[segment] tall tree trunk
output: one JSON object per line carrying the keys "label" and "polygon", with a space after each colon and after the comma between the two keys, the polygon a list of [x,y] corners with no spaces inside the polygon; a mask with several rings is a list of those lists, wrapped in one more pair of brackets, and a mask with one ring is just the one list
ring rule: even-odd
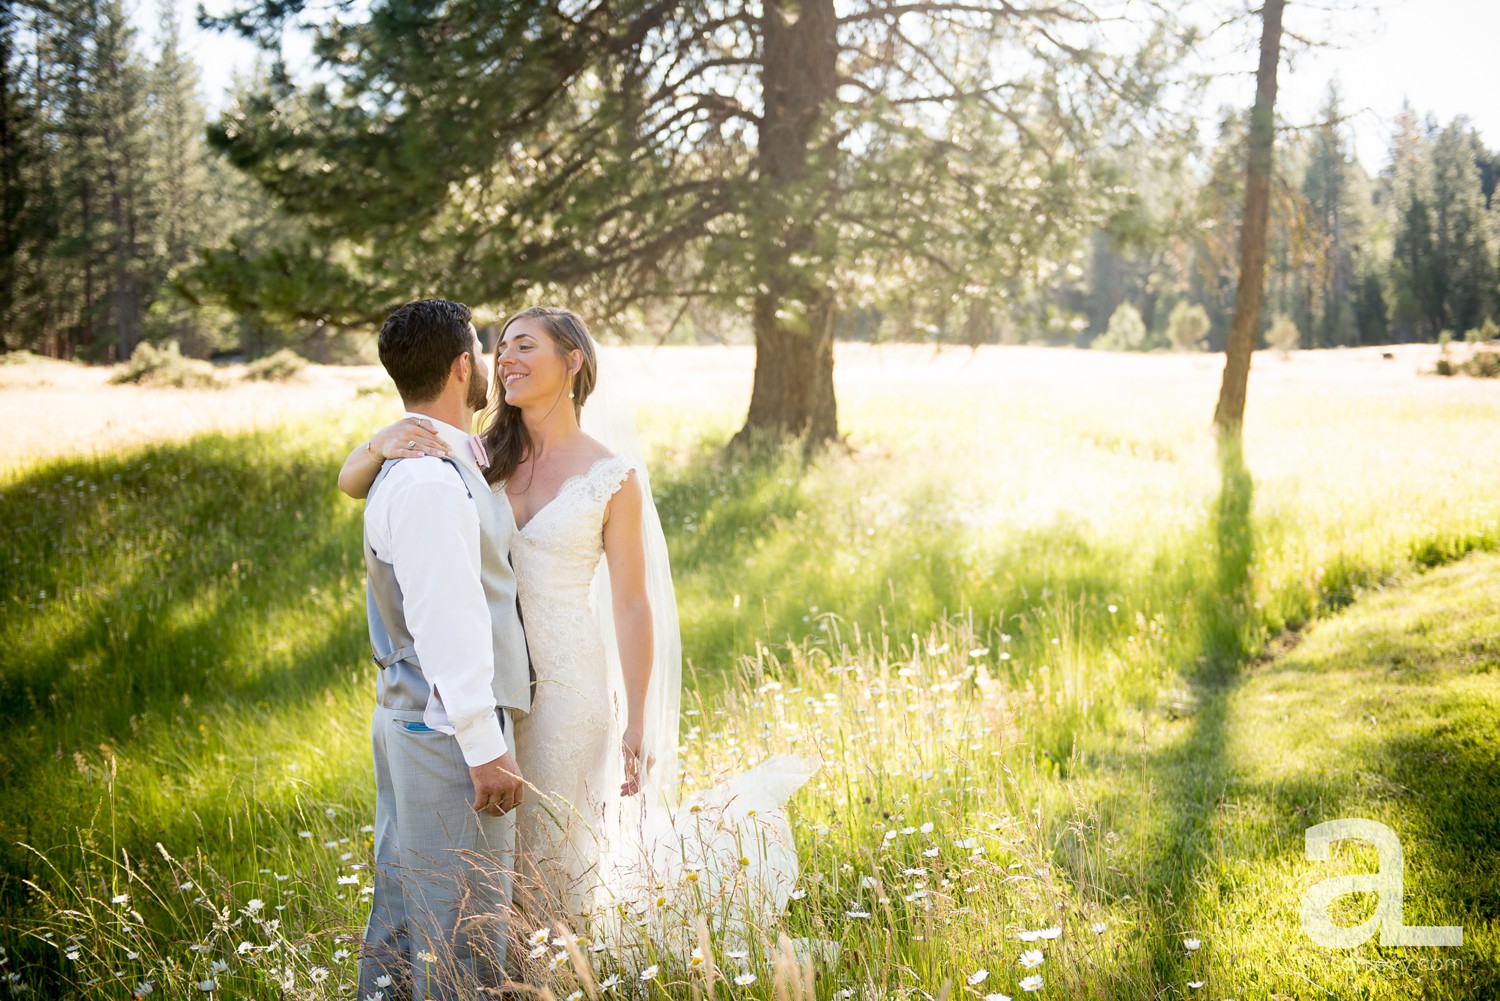
{"label": "tall tree trunk", "polygon": [[1287,0],[1265,0],[1262,12],[1263,24],[1257,80],[1257,94],[1252,113],[1247,161],[1245,210],[1241,233],[1239,279],[1231,325],[1226,342],[1226,360],[1214,422],[1220,432],[1238,439],[1242,428],[1251,358],[1260,326],[1265,282],[1267,232],[1274,135],[1274,115],[1283,13]]}
{"label": "tall tree trunk", "polygon": [[833,333],[836,303],[829,281],[833,249],[831,229],[819,221],[828,209],[823,200],[829,189],[822,153],[837,83],[837,20],[832,0],[765,0],[762,19],[764,113],[760,124],[757,160],[761,193],[759,217],[754,221],[757,287],[753,308],[756,360],[752,396],[745,424],[735,441],[745,441],[759,431],[781,437],[804,437],[809,446],[836,439],[838,433],[833,382]]}

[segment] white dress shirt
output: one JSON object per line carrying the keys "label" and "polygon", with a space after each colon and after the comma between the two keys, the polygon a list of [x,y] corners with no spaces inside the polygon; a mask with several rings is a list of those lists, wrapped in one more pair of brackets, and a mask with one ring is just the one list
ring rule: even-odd
{"label": "white dress shirt", "polygon": [[[404,613],[422,671],[432,688],[423,721],[435,730],[455,735],[467,764],[474,766],[499,758],[507,749],[492,688],[494,659],[491,618],[481,579],[479,515],[459,474],[442,459],[427,456],[399,461],[366,504],[363,523],[376,557],[392,566],[403,597]],[[455,458],[481,476],[467,446],[468,433],[425,414],[406,414],[430,421]]]}

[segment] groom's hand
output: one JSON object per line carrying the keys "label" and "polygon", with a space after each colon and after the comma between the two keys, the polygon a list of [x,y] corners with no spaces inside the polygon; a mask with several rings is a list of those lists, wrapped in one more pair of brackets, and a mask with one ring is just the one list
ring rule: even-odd
{"label": "groom's hand", "polygon": [[489,762],[469,768],[475,792],[474,811],[492,816],[502,816],[521,803],[524,786],[519,768],[512,751],[507,750],[505,754]]}

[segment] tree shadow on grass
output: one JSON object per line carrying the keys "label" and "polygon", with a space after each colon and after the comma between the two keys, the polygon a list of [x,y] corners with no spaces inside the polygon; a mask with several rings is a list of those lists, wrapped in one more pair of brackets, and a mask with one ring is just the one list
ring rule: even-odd
{"label": "tree shadow on grass", "polygon": [[[1465,924],[1489,928],[1487,940],[1433,997],[1489,996],[1500,983],[1500,973],[1480,953],[1493,950],[1500,907],[1492,893],[1500,868],[1500,755],[1482,735],[1496,733],[1495,723],[1471,718],[1483,702],[1456,703],[1422,731],[1336,743],[1320,730],[1293,759],[1274,741],[1290,739],[1275,727],[1250,735],[1241,692],[1273,676],[1251,662],[1262,645],[1251,585],[1253,542],[1250,513],[1253,484],[1237,449],[1221,451],[1221,491],[1208,532],[1214,543],[1212,586],[1195,594],[1198,622],[1197,653],[1183,669],[1194,698],[1184,731],[1155,752],[1142,752],[1152,788],[1108,796],[1101,809],[1146,832],[1137,892],[1146,899],[1152,919],[1163,922],[1144,951],[1145,973],[1157,987],[1182,983],[1192,958],[1179,946],[1182,936],[1199,937],[1223,951],[1215,962],[1230,965],[1233,940],[1276,942],[1270,969],[1236,967],[1234,990],[1272,990],[1299,996],[1318,976],[1339,997],[1365,996],[1370,974],[1349,971],[1344,953],[1305,949],[1298,916],[1300,886],[1305,888],[1304,833],[1309,826],[1338,817],[1383,816],[1412,846],[1422,845],[1430,878],[1406,924]],[[1332,690],[1294,653],[1273,663],[1305,703],[1276,705],[1295,718],[1303,705],[1324,711],[1366,697],[1357,682]],[[1391,664],[1418,664],[1431,654],[1422,635],[1401,635],[1395,642],[1409,649],[1384,652]],[[1257,760],[1245,758],[1247,741],[1265,741],[1271,778],[1251,779]],[[1410,950],[1382,949],[1373,941],[1360,953],[1376,964],[1411,960]],[[1235,858],[1285,871],[1259,884],[1235,867]],[[1440,684],[1439,673],[1404,668],[1403,686]],[[1189,923],[1206,914],[1244,927],[1196,927]],[[1260,910],[1235,902],[1249,892],[1263,895]],[[1328,762],[1335,747],[1347,757],[1338,767]],[[1301,765],[1298,774],[1278,772],[1290,760]],[[1433,887],[1441,890],[1443,903],[1433,905]],[[1131,771],[1123,756],[1112,767]]]}
{"label": "tree shadow on grass", "polygon": [[[6,486],[0,497],[0,517],[16,560],[5,567],[0,625],[7,636],[18,637],[0,681],[0,708],[12,722],[0,747],[0,777],[7,790],[7,808],[0,824],[0,907],[18,903],[20,880],[35,866],[13,843],[63,844],[104,792],[88,762],[99,757],[156,757],[170,743],[191,745],[205,728],[304,706],[367,662],[358,507],[334,490],[335,455],[316,437],[288,444],[283,430],[242,435],[211,435],[184,443],[156,445],[133,455],[60,461]],[[195,822],[186,808],[166,827],[136,833],[147,842],[130,846],[137,852]],[[224,740],[254,743],[256,735],[228,733]],[[73,757],[76,769],[58,767]]]}

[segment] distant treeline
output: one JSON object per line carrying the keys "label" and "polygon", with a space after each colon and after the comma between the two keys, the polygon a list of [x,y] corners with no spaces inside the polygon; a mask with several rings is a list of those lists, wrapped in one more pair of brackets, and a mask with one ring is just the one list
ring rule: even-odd
{"label": "distant treeline", "polygon": [[189,279],[205,248],[254,237],[256,230],[280,224],[272,206],[207,144],[197,65],[181,49],[180,27],[171,0],[161,0],[154,51],[146,51],[121,0],[53,0],[47,3],[0,3],[0,335],[0,350],[26,349],[57,357],[102,361],[123,359],[142,341],[176,340],[192,355],[258,345],[275,332],[258,329],[221,306],[204,303]]}
{"label": "distant treeline", "polygon": [[[1500,315],[1500,200],[1494,196],[1500,173],[1500,152],[1489,150],[1462,116],[1444,126],[1407,108],[1396,120],[1387,165],[1372,178],[1352,156],[1338,93],[1331,87],[1316,126],[1282,129],[1278,135],[1263,328],[1295,326],[1297,343],[1307,348],[1455,338],[1480,330],[1493,338]],[[1203,307],[1209,319],[1206,346],[1221,348],[1232,308],[1236,281],[1239,220],[1242,203],[1246,116],[1227,115],[1197,184],[1187,156],[1163,167],[1160,160],[1145,159],[1138,179],[1140,218],[1113,234],[1097,233],[1081,267],[1058,282],[1048,300],[1053,335],[1068,326],[1080,344],[1104,338],[1103,346],[1146,349],[1171,346],[1172,318],[1186,303]],[[1124,344],[1110,334],[1111,321],[1123,303],[1138,310],[1145,333],[1140,343]]]}

